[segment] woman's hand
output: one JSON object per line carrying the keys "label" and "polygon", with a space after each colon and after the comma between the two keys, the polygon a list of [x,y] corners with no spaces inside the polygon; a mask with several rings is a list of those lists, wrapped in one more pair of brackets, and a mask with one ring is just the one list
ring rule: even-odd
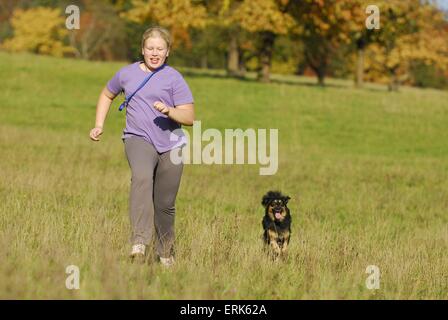
{"label": "woman's hand", "polygon": [[169,113],[169,107],[166,106],[166,105],[159,101],[156,101],[154,104],[154,108],[160,112],[165,115],[168,115]]}
{"label": "woman's hand", "polygon": [[90,138],[94,141],[98,141],[101,139],[97,138],[103,133],[103,131],[102,127],[97,127],[93,128],[90,132]]}
{"label": "woman's hand", "polygon": [[193,125],[194,119],[194,106],[191,102],[190,104],[178,105],[172,108],[168,107],[160,101],[154,102],[154,108],[165,115],[182,125],[186,125],[189,126]]}

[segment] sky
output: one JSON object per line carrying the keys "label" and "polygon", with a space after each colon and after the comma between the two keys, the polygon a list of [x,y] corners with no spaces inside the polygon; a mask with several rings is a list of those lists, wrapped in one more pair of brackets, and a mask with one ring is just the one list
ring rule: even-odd
{"label": "sky", "polygon": [[437,0],[438,3],[440,7],[446,10],[448,10],[448,0]]}

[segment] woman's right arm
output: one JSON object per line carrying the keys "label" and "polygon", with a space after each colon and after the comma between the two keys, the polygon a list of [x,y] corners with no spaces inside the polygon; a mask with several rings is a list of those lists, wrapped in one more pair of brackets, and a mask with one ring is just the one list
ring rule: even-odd
{"label": "woman's right arm", "polygon": [[103,128],[105,120],[111,104],[113,100],[117,95],[113,93],[105,86],[99,97],[97,105],[96,114],[95,126],[90,132],[90,138],[94,141],[99,141],[99,137],[103,132]]}

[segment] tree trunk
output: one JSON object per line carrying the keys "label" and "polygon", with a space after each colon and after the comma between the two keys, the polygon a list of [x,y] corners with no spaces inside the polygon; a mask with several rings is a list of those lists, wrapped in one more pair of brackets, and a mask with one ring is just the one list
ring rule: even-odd
{"label": "tree trunk", "polygon": [[230,76],[238,76],[239,74],[239,57],[238,44],[237,33],[235,32],[231,32],[230,35],[230,39],[228,48],[227,63],[227,74]]}
{"label": "tree trunk", "polygon": [[208,58],[206,54],[203,54],[200,61],[201,65],[202,70],[203,69],[207,69],[208,67]]}
{"label": "tree trunk", "polygon": [[399,83],[395,77],[393,77],[389,83],[388,86],[388,90],[391,92],[397,92],[399,88]]}
{"label": "tree trunk", "polygon": [[365,52],[364,48],[359,48],[357,52],[357,56],[356,75],[356,87],[358,88],[362,88],[364,84],[364,66]]}
{"label": "tree trunk", "polygon": [[326,73],[324,68],[318,68],[316,74],[317,72],[318,81],[318,85],[323,87],[324,85],[325,87],[325,73]]}
{"label": "tree trunk", "polygon": [[246,67],[244,57],[244,51],[240,49],[239,50],[239,75],[240,77],[244,77],[246,73]]}
{"label": "tree trunk", "polygon": [[305,59],[308,65],[315,73],[318,79],[318,85],[323,86],[325,86],[325,78],[327,70],[328,58],[325,51],[319,50],[315,50],[314,52],[310,51],[306,51],[305,54]]}
{"label": "tree trunk", "polygon": [[389,83],[388,84],[388,90],[391,92],[396,91],[394,92],[398,91],[400,83],[398,77],[397,73],[396,75],[396,70],[395,68],[393,69],[389,69],[390,79]]}
{"label": "tree trunk", "polygon": [[74,30],[72,30],[69,35],[69,38],[70,46],[74,48],[74,56],[77,58],[81,58],[81,54],[77,46],[76,39],[76,34]]}
{"label": "tree trunk", "polygon": [[316,64],[309,63],[309,65],[311,68],[315,73],[318,79],[318,85],[323,87],[324,85],[325,87],[326,66],[327,67],[325,63],[323,62],[320,63],[316,65]]}
{"label": "tree trunk", "polygon": [[301,61],[301,62],[297,64],[296,69],[294,73],[295,75],[299,75],[300,76],[304,75],[307,65],[305,61]]}
{"label": "tree trunk", "polygon": [[364,83],[364,71],[365,51],[366,42],[362,38],[357,41],[357,60],[356,67],[355,84],[357,88],[362,88]]}
{"label": "tree trunk", "polygon": [[258,81],[266,83],[270,82],[270,73],[272,56],[275,39],[275,34],[271,32],[262,32],[261,35],[261,46],[260,53],[259,57],[260,67],[258,75]]}

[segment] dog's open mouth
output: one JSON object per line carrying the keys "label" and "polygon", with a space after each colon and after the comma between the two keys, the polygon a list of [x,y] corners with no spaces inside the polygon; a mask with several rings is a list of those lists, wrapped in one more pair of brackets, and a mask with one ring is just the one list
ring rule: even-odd
{"label": "dog's open mouth", "polygon": [[274,210],[274,214],[276,219],[281,219],[282,217],[282,211],[281,209],[279,210]]}

